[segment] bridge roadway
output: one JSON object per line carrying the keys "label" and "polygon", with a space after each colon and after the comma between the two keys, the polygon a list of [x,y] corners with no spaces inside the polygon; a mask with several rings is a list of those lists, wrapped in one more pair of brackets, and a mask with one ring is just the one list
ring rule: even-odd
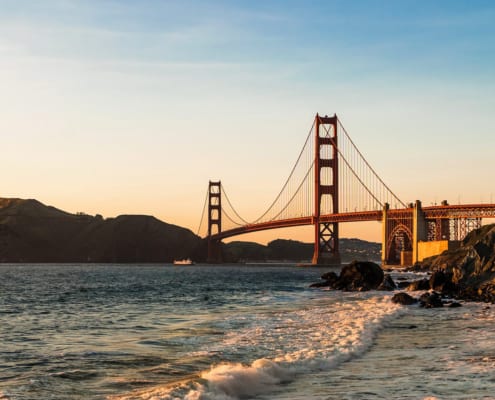
{"label": "bridge roadway", "polygon": [[[439,219],[474,218],[495,218],[495,204],[468,204],[464,205],[445,205],[422,207],[426,219],[430,219],[434,220]],[[298,226],[311,225],[315,222],[313,216],[302,217],[273,221],[250,224],[227,230],[211,235],[211,239],[218,240],[247,233],[255,232],[272,229]],[[383,210],[374,210],[372,211],[349,212],[341,213],[320,215],[320,223],[337,223],[352,222],[375,221],[382,221],[383,217]],[[414,208],[404,208],[400,209],[388,209],[388,216],[405,217],[411,216]]]}

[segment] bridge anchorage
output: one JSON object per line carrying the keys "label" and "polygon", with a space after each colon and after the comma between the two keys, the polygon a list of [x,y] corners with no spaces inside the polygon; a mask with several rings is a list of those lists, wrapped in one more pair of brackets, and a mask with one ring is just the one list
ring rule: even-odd
{"label": "bridge anchorage", "polygon": [[495,218],[495,204],[449,205],[445,200],[440,206],[422,207],[420,200],[407,205],[394,194],[373,169],[355,145],[336,115],[330,117],[316,115],[301,151],[286,181],[275,199],[260,217],[252,221],[244,220],[232,205],[221,181],[210,181],[198,233],[208,241],[208,263],[222,263],[221,240],[245,233],[279,228],[306,225],[314,225],[314,247],[312,264],[340,264],[339,243],[339,224],[347,222],[372,221],[382,222],[382,264],[408,265],[453,246],[469,232],[481,225],[482,218]]}

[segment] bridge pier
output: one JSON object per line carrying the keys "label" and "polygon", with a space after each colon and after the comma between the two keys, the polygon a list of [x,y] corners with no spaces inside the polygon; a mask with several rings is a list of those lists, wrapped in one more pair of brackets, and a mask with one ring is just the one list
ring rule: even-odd
{"label": "bridge pier", "polygon": [[[387,203],[383,209],[382,218],[382,265],[399,265],[406,266],[422,261],[425,257],[440,254],[443,250],[454,248],[462,238],[457,229],[458,221],[464,222],[467,218],[459,218],[454,214],[449,214],[449,205],[445,200],[440,207],[422,207],[421,201],[417,200],[414,204],[410,204],[408,208],[391,210]],[[480,220],[477,227],[482,225]]]}
{"label": "bridge pier", "polygon": [[412,254],[412,258],[411,262],[413,264],[419,261],[419,250],[418,245],[420,241],[427,241],[427,225],[425,215],[422,206],[421,201],[417,200],[414,205],[413,218],[413,233]]}
{"label": "bridge pier", "polygon": [[382,213],[382,265],[402,265],[411,264],[414,256],[413,250],[415,241],[413,232],[415,223],[413,222],[414,218],[414,213],[412,203],[408,208],[391,210],[388,203],[385,203]]}
{"label": "bridge pier", "polygon": [[382,266],[383,266],[387,265],[388,261],[388,251],[387,246],[389,233],[387,228],[389,204],[387,203],[383,206],[382,219],[382,235],[381,242],[382,240],[381,258],[381,262]]}
{"label": "bridge pier", "polygon": [[209,238],[208,241],[208,252],[207,263],[214,264],[221,264],[223,261],[221,246],[222,244],[220,240],[217,240]]}
{"label": "bridge pier", "polygon": [[314,252],[312,260],[312,264],[317,265],[329,265],[340,264],[341,260],[339,250],[339,244],[338,223],[315,223],[315,235]]}

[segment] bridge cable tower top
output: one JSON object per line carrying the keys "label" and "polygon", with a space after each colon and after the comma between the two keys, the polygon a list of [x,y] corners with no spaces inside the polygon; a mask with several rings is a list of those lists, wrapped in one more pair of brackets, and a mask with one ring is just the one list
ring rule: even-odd
{"label": "bridge cable tower top", "polygon": [[[219,182],[212,182],[208,192],[211,197],[208,210],[204,209],[198,233],[202,236],[209,236],[220,230],[227,236],[227,231],[240,232],[248,228],[252,230],[270,228],[271,224],[275,226],[282,222],[335,214],[377,211],[382,210],[385,204],[389,204],[393,208],[405,207],[405,203],[388,187],[366,159],[350,137],[337,116],[329,117],[316,114],[300,152],[284,184],[267,209],[257,218],[250,220],[241,216],[232,203],[223,184]],[[211,223],[202,224],[206,213]],[[321,139],[316,139],[316,130]],[[318,180],[314,178],[318,169]],[[318,193],[317,185],[321,186]],[[314,165],[318,160],[319,166]],[[330,189],[335,186],[336,190]],[[334,137],[336,132],[338,137]]]}

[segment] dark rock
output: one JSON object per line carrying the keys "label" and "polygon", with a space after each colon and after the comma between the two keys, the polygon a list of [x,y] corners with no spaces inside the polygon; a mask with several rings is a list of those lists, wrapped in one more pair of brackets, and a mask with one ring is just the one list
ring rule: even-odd
{"label": "dark rock", "polygon": [[436,292],[432,292],[430,293],[424,293],[424,294],[420,296],[419,300],[420,302],[420,306],[426,308],[434,308],[443,307],[443,303],[440,295]]}
{"label": "dark rock", "polygon": [[457,296],[455,297],[460,298],[466,300],[479,301],[480,299],[478,295],[478,289],[474,287],[471,287],[467,286],[469,287],[464,287],[458,291]]}
{"label": "dark rock", "polygon": [[432,288],[467,300],[495,302],[495,224],[490,224],[482,227],[469,233],[457,249],[444,252],[440,255],[428,258],[421,262],[421,268],[443,273],[447,280],[442,285],[441,274],[432,278]]}
{"label": "dark rock", "polygon": [[334,272],[332,271],[324,273],[321,277],[322,280],[323,278],[323,282],[317,282],[313,283],[308,287],[312,288],[329,287],[336,290],[336,286],[339,279],[339,276]]}
{"label": "dark rock", "polygon": [[430,284],[428,279],[422,279],[420,280],[412,281],[407,287],[407,291],[411,291],[428,290],[430,289]]}
{"label": "dark rock", "polygon": [[381,284],[384,278],[383,270],[375,263],[367,261],[354,261],[343,267],[339,277],[338,284],[344,289],[353,291],[357,290],[359,291],[375,289]]}
{"label": "dark rock", "polygon": [[324,281],[331,282],[331,283],[336,282],[339,278],[337,274],[335,272],[331,271],[322,275],[321,277]]}
{"label": "dark rock", "polygon": [[393,280],[389,274],[385,274],[384,278],[381,284],[378,286],[377,290],[386,291],[391,291],[396,289],[396,286]]}
{"label": "dark rock", "polygon": [[428,268],[421,263],[417,262],[415,264],[405,269],[406,271],[417,272],[421,272],[428,271]]}
{"label": "dark rock", "polygon": [[495,280],[490,282],[486,282],[480,285],[478,289],[478,294],[484,295],[488,297],[494,298],[495,296]]}
{"label": "dark rock", "polygon": [[311,288],[316,288],[327,287],[331,286],[329,282],[327,281],[322,281],[324,282],[319,282],[313,283],[308,286]]}
{"label": "dark rock", "polygon": [[404,289],[408,287],[412,284],[413,281],[405,280],[398,282],[397,285],[399,289]]}
{"label": "dark rock", "polygon": [[458,302],[453,302],[449,304],[448,307],[453,308],[457,308],[462,306],[462,304]]}
{"label": "dark rock", "polygon": [[391,299],[393,303],[395,303],[403,305],[409,305],[413,304],[417,302],[417,299],[414,298],[408,294],[404,292],[399,292],[401,293],[396,293]]}
{"label": "dark rock", "polygon": [[323,282],[318,282],[314,283],[309,286],[311,288],[315,288],[328,287],[335,288],[336,284],[337,283],[339,278],[337,274],[335,272],[331,271],[326,273],[321,276],[321,279],[323,279]]}
{"label": "dark rock", "polygon": [[429,281],[429,285],[432,290],[442,292],[446,289],[446,286],[449,287],[452,285],[452,273],[446,273],[442,271],[436,271],[432,273],[432,274]]}
{"label": "dark rock", "polygon": [[323,274],[321,278],[326,282],[311,285],[311,287],[330,287],[337,290],[356,291],[365,291],[373,289],[377,289],[384,280],[384,274],[380,266],[372,262],[364,261],[354,261],[343,267],[339,276],[334,272],[330,272]]}
{"label": "dark rock", "polygon": [[421,294],[418,300],[421,302],[424,302],[428,300],[431,294],[431,292],[426,292],[422,294]]}

